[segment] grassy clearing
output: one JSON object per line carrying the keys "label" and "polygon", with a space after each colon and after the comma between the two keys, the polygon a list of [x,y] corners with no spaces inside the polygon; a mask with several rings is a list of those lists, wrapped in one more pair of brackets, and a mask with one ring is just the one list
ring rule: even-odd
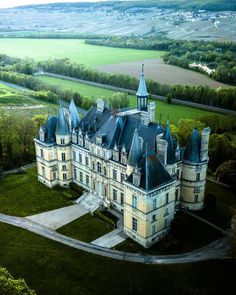
{"label": "grassy clearing", "polygon": [[[35,214],[46,211],[55,209],[73,204],[64,198],[62,193],[62,189],[58,187],[56,188],[50,189],[45,186],[38,181],[36,171],[36,167],[31,169],[27,169],[25,174],[12,174],[7,176],[0,179],[0,212],[11,215],[21,216],[25,216]],[[73,191],[71,194],[75,194]]]}
{"label": "grassy clearing", "polygon": [[94,217],[89,214],[86,214],[80,218],[66,225],[59,229],[58,228],[58,232],[73,238],[78,239],[85,242],[90,242],[106,234],[112,230],[112,226],[108,225]]}
{"label": "grassy clearing", "polygon": [[8,39],[0,38],[0,53],[4,53],[14,57],[18,57],[22,58],[27,57],[34,58],[37,60],[44,60],[50,58],[69,58],[78,63],[91,67],[100,65],[120,63],[120,62],[139,61],[146,59],[159,57],[164,53],[160,51],[142,50],[130,49],[112,48],[85,44],[84,40],[56,39]]}
{"label": "grassy clearing", "polygon": [[213,209],[204,208],[203,210],[196,212],[196,214],[225,229],[230,228],[231,222],[232,212],[230,208],[232,206],[236,205],[236,199],[235,195],[232,191],[225,187],[219,184],[209,181],[207,181],[206,192],[206,194],[211,194],[215,195],[216,199],[216,207],[212,208]]}
{"label": "grassy clearing", "polygon": [[1,244],[0,259],[1,266],[5,267],[16,277],[24,277],[30,288],[35,289],[38,295],[51,294],[63,295],[65,294],[76,295],[81,294],[88,295],[93,294],[102,295],[111,293],[115,295],[122,294],[152,294],[158,290],[158,293],[163,295],[182,294],[190,295],[191,294],[211,295],[216,294],[234,294],[236,291],[236,286],[234,282],[234,270],[236,265],[235,261],[212,261],[182,265],[149,265],[130,263],[108,259],[77,250],[52,241],[21,229],[6,224],[0,223]]}
{"label": "grassy clearing", "polygon": [[[115,93],[114,91],[87,85],[71,81],[60,79],[48,77],[39,77],[40,80],[45,82],[51,85],[55,85],[60,87],[65,90],[71,90],[79,92],[81,95],[86,96],[95,100],[98,98],[103,98],[107,99],[111,97]],[[211,112],[183,106],[172,104],[168,104],[160,101],[156,102],[156,119],[158,120],[161,113],[164,122],[168,116],[170,116],[170,120],[174,123],[178,122],[179,119],[192,118],[198,118],[205,115],[211,115],[216,113]],[[136,106],[136,97],[130,95],[130,104],[132,107]]]}

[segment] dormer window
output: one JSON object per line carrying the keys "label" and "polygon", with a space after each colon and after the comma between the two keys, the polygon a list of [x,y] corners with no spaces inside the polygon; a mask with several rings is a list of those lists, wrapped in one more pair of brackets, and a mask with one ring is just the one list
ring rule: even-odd
{"label": "dormer window", "polygon": [[45,140],[45,131],[43,127],[40,127],[39,134],[39,138],[41,142],[44,142]]}
{"label": "dormer window", "polygon": [[116,143],[115,144],[113,151],[113,159],[114,161],[119,162],[120,158],[120,155],[118,147]]}
{"label": "dormer window", "polygon": [[137,166],[136,167],[133,173],[133,184],[138,187],[140,186],[141,179],[141,175],[140,171]]}
{"label": "dormer window", "polygon": [[117,162],[119,162],[119,151],[113,151],[113,160]]}

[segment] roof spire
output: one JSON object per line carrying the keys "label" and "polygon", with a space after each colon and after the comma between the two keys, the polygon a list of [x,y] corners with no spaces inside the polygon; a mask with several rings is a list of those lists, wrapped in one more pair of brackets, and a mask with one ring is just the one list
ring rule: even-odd
{"label": "roof spire", "polygon": [[145,80],[144,73],[144,64],[142,64],[142,69],[139,83],[138,90],[136,94],[137,98],[137,106],[138,110],[143,111],[147,111],[147,102],[148,94]]}

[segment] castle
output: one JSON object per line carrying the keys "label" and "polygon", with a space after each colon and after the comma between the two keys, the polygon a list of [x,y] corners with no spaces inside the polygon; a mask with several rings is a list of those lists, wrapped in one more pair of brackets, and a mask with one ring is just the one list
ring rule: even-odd
{"label": "castle", "polygon": [[73,100],[71,102],[68,110],[60,107],[58,116],[49,117],[44,127],[40,127],[39,136],[35,141],[38,175],[38,179],[50,188],[57,185],[66,187],[72,182],[97,196],[105,208],[113,207],[122,212],[124,219],[124,233],[144,247],[149,247],[165,236],[168,232],[176,211],[180,207],[192,210],[198,210],[203,207],[208,161],[208,148],[210,129],[206,128],[199,134],[198,129],[194,129],[186,147],[180,147],[172,135],[168,121],[165,128],[159,123],[155,123],[155,102],[148,103],[148,94],[143,70],[142,69],[137,95],[137,109],[112,112],[105,104],[103,100],[97,99],[97,105],[90,108],[81,120]]}

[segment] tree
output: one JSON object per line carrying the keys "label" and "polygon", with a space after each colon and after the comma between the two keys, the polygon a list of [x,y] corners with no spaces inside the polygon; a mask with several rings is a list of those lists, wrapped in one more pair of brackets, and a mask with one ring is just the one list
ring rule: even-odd
{"label": "tree", "polygon": [[124,108],[129,106],[129,99],[127,94],[125,93],[118,92],[114,94],[113,94],[111,98],[110,97],[109,102],[112,108],[115,109],[119,109]]}
{"label": "tree", "polygon": [[205,127],[205,124],[195,119],[180,119],[177,124],[177,126],[171,125],[171,129],[172,133],[177,139],[179,141],[180,145],[184,146],[187,144],[188,140],[191,135],[193,128],[198,128],[199,132]]}
{"label": "tree", "polygon": [[230,160],[225,162],[218,167],[216,171],[216,176],[219,181],[228,185],[235,190],[236,190],[236,160]]}
{"label": "tree", "polygon": [[29,289],[24,279],[14,279],[12,275],[4,268],[1,268],[0,266],[0,294],[9,295],[36,295],[35,291]]}
{"label": "tree", "polygon": [[166,101],[169,105],[172,101],[172,94],[170,93],[168,93],[166,97]]}

